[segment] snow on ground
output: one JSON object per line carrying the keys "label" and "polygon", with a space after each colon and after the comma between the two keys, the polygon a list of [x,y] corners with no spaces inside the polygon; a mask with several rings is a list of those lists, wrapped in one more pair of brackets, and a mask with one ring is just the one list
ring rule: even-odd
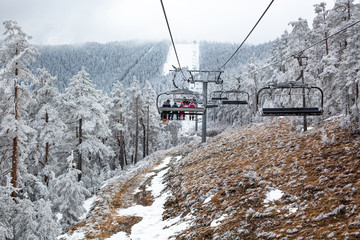
{"label": "snow on ground", "polygon": [[275,189],[273,190],[272,190],[266,193],[266,200],[265,198],[264,203],[268,203],[272,201],[275,201],[281,199],[281,197],[282,197],[284,193],[280,190],[279,189]]}
{"label": "snow on ground", "polygon": [[[164,221],[162,219],[162,214],[164,210],[164,204],[169,196],[169,192],[162,192],[165,187],[164,180],[164,176],[168,170],[167,166],[172,158],[167,156],[162,163],[156,168],[153,170],[161,170],[153,178],[150,186],[146,189],[151,192],[155,199],[152,205],[149,206],[135,205],[125,209],[118,209],[118,216],[137,216],[142,217],[142,220],[137,224],[132,227],[130,236],[123,232],[120,232],[111,236],[108,240],[123,239],[133,239],[131,240],[140,239],[168,239],[177,232],[185,229],[189,225],[185,222],[180,222],[180,218],[177,218]],[[181,157],[177,157],[178,161]]]}

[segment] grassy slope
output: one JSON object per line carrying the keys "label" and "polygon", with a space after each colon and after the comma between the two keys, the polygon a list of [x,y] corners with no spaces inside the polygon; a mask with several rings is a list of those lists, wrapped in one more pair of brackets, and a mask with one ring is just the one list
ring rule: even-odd
{"label": "grassy slope", "polygon": [[[286,237],[290,239],[321,239],[326,238],[351,239],[360,238],[360,174],[360,136],[352,134],[341,129],[337,120],[325,122],[324,129],[316,128],[306,133],[293,133],[290,124],[284,118],[270,124],[258,124],[224,133],[210,140],[208,144],[195,146],[197,150],[190,153],[179,163],[174,165],[168,180],[174,195],[167,203],[168,208],[165,217],[192,214],[194,224],[185,232],[178,235],[178,239],[280,239]],[[266,193],[273,189],[280,189],[284,194],[280,200],[265,205]],[[213,221],[224,215],[220,225],[214,227],[210,226]],[[298,210],[291,213],[290,208]]]}
{"label": "grassy slope", "polygon": [[[340,128],[338,120],[328,121],[320,128],[315,128],[306,133],[294,132],[287,120],[279,119],[278,121],[268,124],[263,123],[230,130],[208,140],[206,144],[195,143],[178,148],[167,155],[182,155],[183,159],[171,162],[171,168],[166,176],[167,188],[174,194],[166,203],[165,219],[177,216],[181,216],[191,220],[191,227],[178,235],[177,239],[319,239],[327,238],[336,239],[356,239],[360,237],[360,179],[360,155],[359,151],[360,137]],[[152,163],[147,167],[124,182],[116,182],[103,189],[99,200],[85,221],[73,227],[71,231],[85,229],[87,238],[104,239],[119,231],[130,232],[132,226],[141,220],[136,217],[116,217],[116,209],[136,204],[150,205],[154,198],[147,193],[145,188],[150,182],[145,175],[152,171]],[[266,193],[273,189],[280,189],[284,194],[280,200],[265,204]],[[160,154],[154,162],[162,159],[165,155]],[[135,189],[141,189],[136,194],[132,194]],[[218,220],[217,225],[210,225]]]}

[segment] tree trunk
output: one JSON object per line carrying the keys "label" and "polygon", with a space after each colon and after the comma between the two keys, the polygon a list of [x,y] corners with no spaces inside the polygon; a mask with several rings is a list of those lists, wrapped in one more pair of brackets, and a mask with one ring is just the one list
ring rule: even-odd
{"label": "tree trunk", "polygon": [[326,54],[327,56],[329,53],[328,45],[327,32],[325,32],[325,33],[325,40]]}
{"label": "tree trunk", "polygon": [[[78,170],[82,171],[82,154],[80,150],[78,148],[78,153],[79,153],[77,167]],[[78,147],[79,148],[82,143],[82,119],[80,119],[79,122],[79,143]],[[82,173],[81,171],[80,173],[78,175],[78,179],[79,183],[81,181]]]}
{"label": "tree trunk", "polygon": [[150,120],[150,117],[149,104],[147,107],[147,130],[146,145],[146,155],[149,155],[149,135],[150,125],[149,127],[150,123],[149,124]]}
{"label": "tree trunk", "polygon": [[[121,168],[122,171],[124,168],[124,160],[125,156],[123,155],[125,155],[124,148],[124,139],[123,132],[124,131],[120,130],[119,135],[119,160]],[[121,113],[120,116],[119,123],[122,124],[123,124],[123,117]],[[123,105],[120,105],[120,109],[122,106]]]}
{"label": "tree trunk", "polygon": [[[13,141],[12,161],[11,178],[11,183],[14,188],[17,188],[17,179],[18,159],[18,143],[17,132],[18,130],[16,126],[15,138],[14,136]],[[15,119],[13,120],[17,121],[18,119],[18,92],[17,79],[16,79],[18,75],[18,69],[16,66],[15,71],[14,90],[14,115]],[[17,196],[17,192],[13,191],[11,195],[15,198]],[[16,55],[18,55],[18,51],[16,48]],[[17,62],[16,65],[18,64]]]}
{"label": "tree trunk", "polygon": [[138,163],[137,162],[138,148],[138,144],[139,128],[139,108],[138,103],[139,105],[139,100],[137,96],[136,101],[136,110],[135,108],[136,114],[135,112],[136,116],[136,124],[135,141],[135,151],[134,164]]}
{"label": "tree trunk", "polygon": [[146,156],[146,128],[144,122],[143,124],[143,120],[144,119],[140,118],[140,124],[142,125],[143,129],[143,158],[147,157]]}
{"label": "tree trunk", "polygon": [[[45,160],[44,165],[45,167],[48,163],[49,157],[49,142],[46,142],[45,153]],[[46,174],[44,177],[44,181],[48,187],[49,179],[49,178]],[[48,123],[49,119],[48,113],[46,112],[45,118],[46,124]]]}

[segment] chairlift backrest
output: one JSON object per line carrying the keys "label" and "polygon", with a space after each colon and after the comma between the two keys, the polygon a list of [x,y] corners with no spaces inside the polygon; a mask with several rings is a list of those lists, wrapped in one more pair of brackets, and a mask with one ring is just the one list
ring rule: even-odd
{"label": "chairlift backrest", "polygon": [[228,91],[223,91],[222,95],[220,96],[222,97],[224,96],[223,100],[220,102],[223,104],[242,105],[248,104],[249,102],[250,96],[247,92],[239,90],[230,90]]}

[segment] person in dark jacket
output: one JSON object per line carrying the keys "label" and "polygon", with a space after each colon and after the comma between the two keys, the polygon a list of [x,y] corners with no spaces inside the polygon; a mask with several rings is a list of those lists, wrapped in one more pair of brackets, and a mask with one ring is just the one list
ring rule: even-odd
{"label": "person in dark jacket", "polygon": [[[170,119],[170,111],[163,111],[162,114],[162,119]],[[170,100],[168,100],[164,102],[162,107],[169,107],[169,108],[171,107],[170,102]]]}
{"label": "person in dark jacket", "polygon": [[[171,120],[173,120],[173,116],[176,115],[176,119],[179,120],[179,118],[178,111],[172,111],[171,116]],[[174,104],[173,103],[172,108],[178,108],[178,106],[175,101]]]}

